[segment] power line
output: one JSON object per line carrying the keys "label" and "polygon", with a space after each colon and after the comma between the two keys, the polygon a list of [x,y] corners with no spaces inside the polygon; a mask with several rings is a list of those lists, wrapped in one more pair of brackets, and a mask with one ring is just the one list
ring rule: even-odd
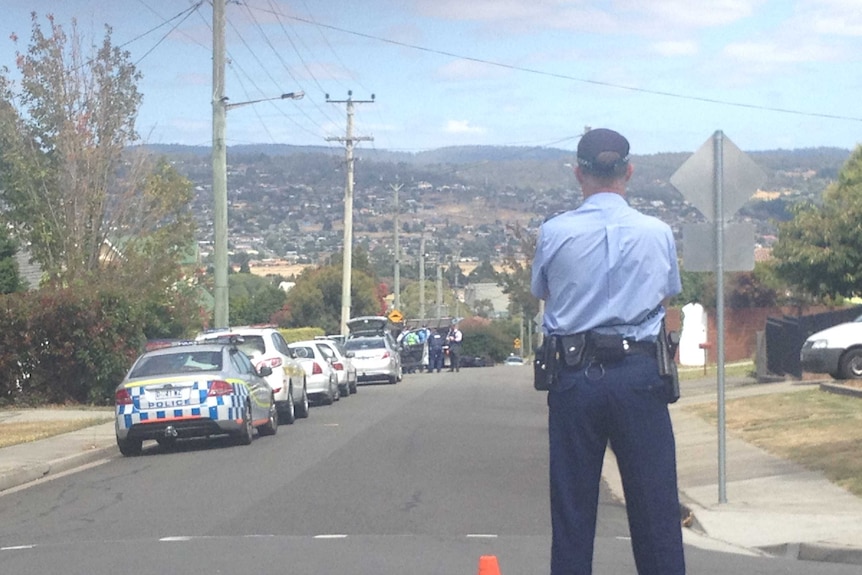
{"label": "power line", "polygon": [[801,116],[862,122],[862,118],[856,117],[805,111],[745,103],[706,97],[689,95],[666,91],[643,88],[584,78],[493,61],[464,55],[452,52],[385,38],[300,17],[282,14],[286,18],[311,25],[321,27],[367,39],[425,52],[502,68],[506,69],[581,83],[671,98],[728,106],[796,115]]}

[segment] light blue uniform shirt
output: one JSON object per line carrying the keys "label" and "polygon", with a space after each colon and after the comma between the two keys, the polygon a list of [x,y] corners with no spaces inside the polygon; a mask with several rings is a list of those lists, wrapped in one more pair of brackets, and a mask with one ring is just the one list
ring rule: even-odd
{"label": "light blue uniform shirt", "polygon": [[594,329],[606,333],[619,333],[627,338],[642,341],[655,341],[665,311],[659,306],[664,299],[681,293],[681,285],[675,244],[671,228],[659,219],[645,215],[630,207],[624,198],[616,193],[602,192],[589,196],[580,207],[552,218],[542,225],[533,262],[531,289],[533,295],[546,301],[543,321],[545,334],[572,334]]}

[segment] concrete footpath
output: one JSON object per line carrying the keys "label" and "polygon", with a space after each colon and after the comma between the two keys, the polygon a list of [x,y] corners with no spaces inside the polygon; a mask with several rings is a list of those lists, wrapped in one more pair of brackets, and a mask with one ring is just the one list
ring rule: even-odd
{"label": "concrete footpath", "polygon": [[[694,382],[682,381],[682,399],[670,407],[677,441],[679,484],[685,518],[684,541],[696,547],[726,552],[789,557],[805,560],[855,564],[862,565],[862,499],[832,484],[820,473],[808,471],[794,463],[783,460],[727,434],[725,491],[727,503],[719,503],[718,450],[718,432],[714,426],[686,412],[683,406],[715,399],[715,393],[687,393],[687,386],[694,386]],[[61,418],[105,418],[111,421],[59,436],[0,449],[0,492],[108,458],[118,456],[111,411],[37,409],[31,410],[0,411],[0,422],[39,421]],[[726,399],[769,393],[779,393],[816,388],[817,382],[788,382],[761,384],[739,380],[725,382]],[[623,501],[622,489],[613,455],[608,449],[603,475],[614,494]]]}

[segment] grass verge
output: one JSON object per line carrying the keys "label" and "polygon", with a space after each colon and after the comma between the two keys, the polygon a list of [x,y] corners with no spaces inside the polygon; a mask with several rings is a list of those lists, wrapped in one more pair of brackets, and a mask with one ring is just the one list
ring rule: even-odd
{"label": "grass verge", "polygon": [[108,422],[112,418],[98,417],[92,418],[55,421],[42,421],[7,423],[0,423],[0,448],[18,444],[30,442]]}
{"label": "grass verge", "polygon": [[[862,398],[825,392],[818,389],[806,391],[741,398],[727,401],[725,408],[726,427],[728,432],[775,455],[797,462],[809,469],[823,472],[828,479],[862,498],[862,451],[858,448],[862,440]],[[718,422],[716,403],[707,403],[683,408],[714,423]]]}

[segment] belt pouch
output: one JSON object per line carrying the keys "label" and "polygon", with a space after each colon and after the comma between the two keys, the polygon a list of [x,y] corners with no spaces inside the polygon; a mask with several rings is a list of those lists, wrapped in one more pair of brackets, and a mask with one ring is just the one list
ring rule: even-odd
{"label": "belt pouch", "polygon": [[587,340],[591,355],[600,363],[613,363],[621,361],[626,357],[626,349],[623,342],[624,340],[623,336],[618,334],[603,334],[595,332],[589,332],[589,336]]}
{"label": "belt pouch", "polygon": [[586,333],[578,333],[576,334],[559,336],[559,338],[563,359],[567,367],[579,367],[583,362],[586,346]]}
{"label": "belt pouch", "polygon": [[556,339],[552,336],[547,336],[542,344],[536,349],[534,359],[534,389],[541,391],[546,391],[550,390],[554,383],[556,375]]}

